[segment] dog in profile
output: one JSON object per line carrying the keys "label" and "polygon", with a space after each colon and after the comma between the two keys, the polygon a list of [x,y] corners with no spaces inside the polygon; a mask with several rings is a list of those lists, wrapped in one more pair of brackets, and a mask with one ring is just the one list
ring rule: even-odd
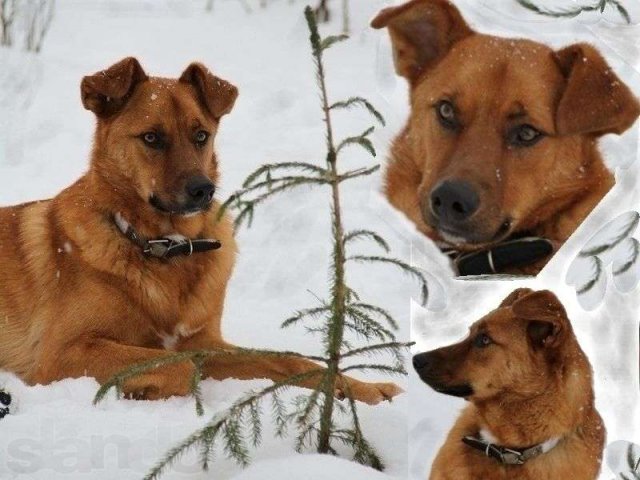
{"label": "dog in profile", "polygon": [[[531,40],[486,35],[472,30],[456,7],[448,0],[415,0],[382,10],[371,23],[374,28],[388,28],[397,73],[408,81],[410,92],[410,115],[407,124],[393,142],[385,178],[385,194],[392,205],[408,217],[420,231],[457,259],[463,258],[468,273],[514,273],[537,274],[553,253],[565,242],[614,185],[614,177],[606,167],[598,149],[598,139],[607,133],[621,134],[632,126],[640,114],[640,103],[594,47],[583,42],[557,50]],[[480,252],[487,252],[487,258],[477,259]]]}
{"label": "dog in profile", "polygon": [[[82,105],[96,115],[97,123],[89,171],[54,198],[0,209],[0,317],[3,323],[0,338],[0,368],[12,371],[30,384],[44,384],[70,377],[93,376],[101,383],[131,365],[161,358],[169,351],[200,350],[236,350],[223,339],[221,324],[225,294],[237,251],[230,218],[218,219],[220,206],[214,195],[219,178],[219,165],[213,142],[223,116],[231,111],[239,91],[198,63],[190,64],[178,79],[149,77],[135,58],[127,58],[105,70],[83,78],[81,85]],[[203,373],[211,378],[267,378],[282,382],[293,375],[319,371],[319,365],[299,358],[266,356],[221,355],[208,358]],[[194,364],[187,361],[147,372],[126,382],[123,393],[136,398],[154,399],[189,393]],[[347,389],[355,399],[374,404],[398,394],[401,390],[392,383],[366,383],[344,376],[335,394],[342,397]],[[321,377],[310,375],[297,385],[315,388]]]}
{"label": "dog in profile", "polygon": [[555,480],[560,479],[595,480],[599,472],[605,438],[603,422],[594,405],[591,367],[576,338],[564,308],[555,295],[549,291],[518,289],[511,293],[498,307],[471,326],[469,336],[460,343],[416,355],[413,364],[421,379],[437,392],[464,398],[470,403],[462,413],[449,433],[432,466],[430,480]]}

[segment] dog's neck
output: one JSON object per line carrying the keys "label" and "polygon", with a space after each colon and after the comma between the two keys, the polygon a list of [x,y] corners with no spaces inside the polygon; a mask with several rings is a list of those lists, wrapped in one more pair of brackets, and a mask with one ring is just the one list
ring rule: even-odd
{"label": "dog's neck", "polygon": [[214,212],[208,211],[192,216],[171,215],[159,212],[147,201],[139,197],[135,191],[123,192],[123,186],[128,182],[117,182],[101,174],[99,170],[92,168],[85,177],[86,184],[95,207],[106,220],[111,221],[117,213],[128,221],[142,237],[149,238],[179,236],[190,238],[196,238],[203,235],[207,226],[213,224],[211,220]]}
{"label": "dog's neck", "polygon": [[482,432],[496,444],[516,448],[525,448],[550,441],[557,438],[564,438],[576,432],[593,412],[593,395],[591,375],[579,372],[590,371],[587,360],[577,345],[568,351],[560,364],[564,365],[561,371],[555,372],[552,380],[536,394],[519,396],[507,393],[499,395],[488,400],[474,401],[473,405],[477,410],[479,420],[476,435]]}

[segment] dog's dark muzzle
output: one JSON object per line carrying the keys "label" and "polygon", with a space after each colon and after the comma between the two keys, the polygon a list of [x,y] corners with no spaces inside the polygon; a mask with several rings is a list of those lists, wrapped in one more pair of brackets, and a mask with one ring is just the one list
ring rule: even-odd
{"label": "dog's dark muzzle", "polygon": [[421,353],[414,356],[412,360],[413,366],[422,381],[438,392],[449,395],[464,398],[473,395],[473,388],[467,383],[451,383],[447,378],[448,376],[443,365],[443,358],[441,354],[441,350],[433,350],[435,351]]}

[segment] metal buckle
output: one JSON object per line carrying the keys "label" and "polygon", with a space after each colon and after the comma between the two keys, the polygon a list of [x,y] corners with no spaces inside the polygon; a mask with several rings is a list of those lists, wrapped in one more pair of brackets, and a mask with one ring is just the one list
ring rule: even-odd
{"label": "metal buckle", "polygon": [[173,243],[173,241],[169,239],[159,239],[155,240],[148,240],[146,248],[144,249],[144,253],[152,256],[160,258],[164,258],[170,249]]}
{"label": "metal buckle", "polygon": [[521,452],[512,450],[504,447],[500,451],[500,456],[502,462],[508,465],[521,465],[525,463],[525,461]]}

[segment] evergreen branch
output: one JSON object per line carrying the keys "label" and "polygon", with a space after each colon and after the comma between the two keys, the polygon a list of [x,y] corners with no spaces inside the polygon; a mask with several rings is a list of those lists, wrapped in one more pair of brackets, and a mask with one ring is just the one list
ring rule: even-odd
{"label": "evergreen branch", "polygon": [[340,183],[341,182],[354,178],[365,176],[368,176],[374,173],[380,169],[380,165],[376,165],[368,168],[362,168],[354,170],[349,171],[343,174],[339,175],[338,179]]}
{"label": "evergreen branch", "polygon": [[281,325],[282,328],[286,328],[292,325],[297,323],[302,320],[309,317],[314,318],[318,316],[323,313],[331,311],[331,307],[327,305],[324,305],[320,307],[306,309],[297,311],[294,315],[284,321]]}
{"label": "evergreen branch", "polygon": [[356,403],[351,392],[348,383],[345,388],[351,414],[353,427],[351,431],[351,440],[350,445],[354,450],[354,460],[359,463],[369,466],[377,470],[381,471],[385,468],[381,459],[375,450],[366,440],[362,432]]}
{"label": "evergreen branch", "polygon": [[632,220],[623,229],[611,242],[594,247],[587,250],[582,250],[579,254],[580,257],[585,257],[596,256],[605,252],[613,248],[630,236],[631,236],[637,227],[640,221],[640,215],[635,211]]}
{"label": "evergreen branch", "polygon": [[424,275],[416,268],[411,266],[405,262],[394,258],[375,256],[356,255],[347,258],[347,260],[366,263],[379,263],[395,265],[403,271],[418,280],[421,286],[421,304],[426,305],[428,301],[428,283]]}
{"label": "evergreen branch", "polygon": [[289,182],[301,182],[299,181],[315,183],[318,182],[328,184],[329,182],[327,179],[319,177],[307,177],[299,175],[301,176],[287,176],[275,178],[268,178],[260,182],[254,184],[234,193],[235,198],[241,198],[252,192],[265,188],[269,191],[276,187]]}
{"label": "evergreen branch", "polygon": [[376,337],[382,341],[387,340],[394,340],[395,338],[392,332],[382,326],[372,318],[365,313],[347,306],[346,313],[347,317],[352,319],[353,323],[345,322],[345,327],[347,327],[366,338]]}
{"label": "evergreen branch", "polygon": [[266,164],[261,166],[247,176],[243,183],[243,187],[246,188],[252,185],[260,176],[269,174],[281,170],[300,169],[309,173],[316,173],[322,177],[328,174],[326,170],[316,165],[303,162],[280,162],[282,163]]}
{"label": "evergreen branch", "polygon": [[384,309],[380,307],[360,302],[361,303],[354,303],[350,304],[350,308],[361,309],[375,313],[379,315],[385,319],[392,329],[396,330],[400,329],[399,328],[398,324],[390,313]]}
{"label": "evergreen branch", "polygon": [[530,0],[516,0],[521,6],[540,15],[558,18],[573,18],[585,12],[594,12],[598,11],[603,14],[607,5],[613,6],[620,14],[629,25],[633,22],[628,11],[618,0],[599,0],[596,4],[577,6],[575,8],[552,10],[538,6]]}
{"label": "evergreen branch", "polygon": [[193,397],[194,397],[197,415],[200,416],[204,415],[204,412],[202,396],[200,385],[203,377],[202,373],[205,360],[205,357],[201,355],[196,355],[192,360],[195,367],[194,372],[191,379],[191,383],[190,390]]}
{"label": "evergreen branch", "polygon": [[409,348],[414,345],[414,342],[407,343],[405,342],[387,342],[389,343],[384,343],[373,345],[363,347],[349,350],[341,355],[343,359],[345,358],[362,355],[363,354],[373,354],[385,352],[389,353],[393,353],[400,349],[404,349]]}
{"label": "evergreen branch", "polygon": [[325,50],[329,48],[333,45],[348,39],[350,37],[347,35],[341,34],[343,35],[337,35],[329,36],[321,40],[320,45],[320,50],[324,51]]}
{"label": "evergreen branch", "polygon": [[373,370],[392,375],[407,375],[407,371],[404,367],[384,365],[385,364],[355,364],[341,369],[341,372],[344,373],[351,371],[356,370],[360,371]]}
{"label": "evergreen branch", "polygon": [[377,110],[375,108],[369,101],[362,97],[352,97],[344,101],[336,102],[329,107],[330,110],[337,109],[349,109],[357,106],[361,106],[367,109],[371,115],[375,117],[378,122],[383,126],[387,125],[386,124],[385,120],[381,113]]}
{"label": "evergreen branch", "polygon": [[343,242],[346,248],[348,243],[356,240],[363,239],[371,239],[381,247],[386,253],[390,253],[390,248],[388,244],[382,236],[373,231],[367,230],[358,230],[347,233],[344,237]]}
{"label": "evergreen branch", "polygon": [[271,397],[272,401],[272,411],[274,422],[276,428],[275,433],[276,437],[281,438],[285,436],[287,428],[287,414],[285,406],[283,402],[280,398],[277,392],[274,392]]}
{"label": "evergreen branch", "polygon": [[284,191],[297,187],[305,185],[323,185],[329,183],[323,179],[316,179],[309,177],[298,177],[300,178],[288,182],[271,189],[255,198],[248,200],[243,200],[242,197],[243,192],[241,191],[233,195],[220,207],[219,214],[219,218],[223,215],[227,208],[234,202],[240,202],[239,206],[240,212],[234,223],[237,229],[245,222],[248,217],[249,221],[247,225],[251,226],[251,221],[255,207],[263,203],[269,198]]}
{"label": "evergreen branch", "polygon": [[640,244],[636,239],[632,238],[631,246],[632,248],[631,258],[624,263],[624,264],[613,271],[613,275],[616,276],[623,274],[630,270],[636,263],[640,254]]}
{"label": "evergreen branch", "polygon": [[367,151],[374,157],[376,156],[376,152],[371,140],[367,137],[374,131],[374,127],[370,127],[361,134],[357,136],[349,137],[341,141],[336,148],[336,152],[338,153],[344,148],[350,145],[359,145]]}
{"label": "evergreen branch", "polygon": [[248,460],[248,453],[244,444],[244,438],[241,431],[241,426],[237,420],[238,416],[253,403],[261,400],[272,393],[281,391],[305,380],[321,374],[324,370],[318,369],[293,376],[255,392],[249,394],[237,401],[225,411],[214,416],[205,426],[188,437],[175,447],[168,451],[164,458],[143,478],[147,480],[157,480],[164,472],[168,468],[186,452],[196,445],[200,444],[206,440],[210,444],[214,443],[221,434],[226,441],[225,450],[228,456],[244,466]]}

